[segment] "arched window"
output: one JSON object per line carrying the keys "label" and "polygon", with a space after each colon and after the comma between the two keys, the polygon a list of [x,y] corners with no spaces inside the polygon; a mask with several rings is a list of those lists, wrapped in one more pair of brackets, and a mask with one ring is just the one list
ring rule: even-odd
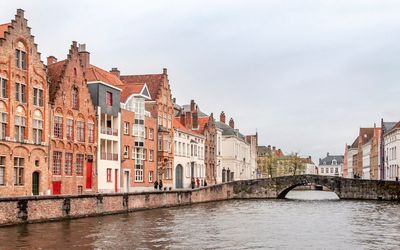
{"label": "arched window", "polygon": [[23,43],[22,42],[18,42],[17,44],[16,53],[16,66],[17,68],[25,70],[27,68],[26,59],[26,49]]}
{"label": "arched window", "polygon": [[26,119],[25,111],[22,106],[18,106],[16,110],[15,121],[15,140],[19,142],[23,142],[25,138]]}
{"label": "arched window", "polygon": [[72,90],[72,108],[78,110],[79,108],[79,93],[77,88],[75,87],[73,87]]}
{"label": "arched window", "polygon": [[35,144],[40,144],[42,143],[43,125],[43,120],[41,112],[39,110],[35,110],[34,112],[33,121],[33,140]]}
{"label": "arched window", "polygon": [[54,128],[53,133],[55,138],[59,138],[62,139],[63,137],[63,120],[62,113],[59,111],[57,111],[54,117]]}

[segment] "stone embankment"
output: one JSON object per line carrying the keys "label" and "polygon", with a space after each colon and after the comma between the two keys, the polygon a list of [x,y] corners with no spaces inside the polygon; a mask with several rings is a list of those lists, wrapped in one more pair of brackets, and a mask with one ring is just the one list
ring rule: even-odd
{"label": "stone embankment", "polygon": [[288,176],[273,178],[237,181],[191,190],[181,190],[152,192],[105,194],[93,194],[69,196],[68,195],[54,196],[5,197],[0,198],[0,226],[68,219],[130,212],[134,211],[187,205],[199,203],[235,199],[251,199],[284,198],[289,191],[299,186],[313,184],[323,186],[336,193],[340,199],[379,200],[390,200],[400,201],[400,182],[390,181],[365,180],[313,175],[301,175],[297,176]]}

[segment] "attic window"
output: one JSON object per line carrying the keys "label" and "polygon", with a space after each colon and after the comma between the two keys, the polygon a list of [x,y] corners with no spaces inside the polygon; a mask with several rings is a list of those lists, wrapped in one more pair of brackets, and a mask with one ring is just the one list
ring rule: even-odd
{"label": "attic window", "polygon": [[335,159],[332,160],[332,165],[337,165],[337,160]]}

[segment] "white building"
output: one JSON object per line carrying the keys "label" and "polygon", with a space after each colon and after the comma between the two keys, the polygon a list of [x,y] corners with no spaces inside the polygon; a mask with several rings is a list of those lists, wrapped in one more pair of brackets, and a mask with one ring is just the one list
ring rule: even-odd
{"label": "white building", "polygon": [[216,150],[217,168],[216,183],[222,183],[222,172],[224,168],[223,169],[222,162],[222,156],[221,152],[222,142],[222,129],[221,129],[217,127],[217,143]]}
{"label": "white building", "polygon": [[251,158],[251,145],[246,142],[246,138],[240,133],[238,129],[235,129],[232,117],[229,122],[229,125],[225,124],[225,115],[223,111],[220,117],[220,121],[216,123],[217,127],[222,130],[221,150],[220,169],[222,168],[221,173],[221,182],[224,182],[238,180],[252,179],[256,178],[256,167],[257,165],[255,157]]}
{"label": "white building", "polygon": [[310,163],[306,163],[305,166],[305,174],[317,174],[317,166],[312,162]]}
{"label": "white building", "polygon": [[399,178],[400,155],[398,152],[397,154],[397,149],[400,149],[400,123],[398,123],[394,126],[384,134],[384,139],[385,161],[385,175],[384,179],[387,180],[395,180]]}
{"label": "white building", "polygon": [[370,161],[371,153],[371,139],[362,146],[363,162],[362,164],[363,168],[363,172],[362,179],[370,179],[370,172],[371,168],[370,165],[371,159]]}
{"label": "white building", "polygon": [[203,186],[206,177],[204,160],[205,144],[205,136],[188,129],[181,123],[179,118],[175,118],[173,122],[174,130],[174,165],[173,176],[174,182],[173,187],[174,189],[181,188],[191,188],[191,183],[192,179],[196,180],[198,178],[200,181],[200,185]]}
{"label": "white building", "polygon": [[330,155],[328,152],[326,157],[322,159],[321,158],[319,159],[318,172],[319,175],[334,176],[343,176],[343,164],[344,156],[342,155]]}

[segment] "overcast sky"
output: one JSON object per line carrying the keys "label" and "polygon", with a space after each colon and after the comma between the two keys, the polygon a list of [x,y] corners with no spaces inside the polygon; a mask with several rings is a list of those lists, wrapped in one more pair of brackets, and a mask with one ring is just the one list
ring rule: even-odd
{"label": "overcast sky", "polygon": [[73,40],[87,44],[92,63],[105,69],[118,66],[122,74],[161,73],[163,67],[167,67],[173,94],[179,104],[185,104],[194,98],[202,110],[218,117],[221,110],[234,119],[236,127],[246,134],[259,132],[259,145],[276,145],[286,153],[297,152],[303,155],[312,155],[315,162],[327,152],[334,154],[343,154],[345,143],[351,143],[357,135],[359,127],[372,126],[383,118],[388,121],[399,121],[400,114],[400,1],[361,0],[357,1],[316,1],[271,1],[187,1],[87,1],[1,0],[0,5],[0,22],[5,23],[14,17],[17,8],[23,8],[44,61],[49,54],[64,59]]}

